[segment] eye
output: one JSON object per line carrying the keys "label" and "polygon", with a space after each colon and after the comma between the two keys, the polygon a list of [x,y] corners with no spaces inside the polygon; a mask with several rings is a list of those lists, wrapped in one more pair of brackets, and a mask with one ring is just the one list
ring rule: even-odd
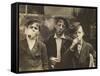
{"label": "eye", "polygon": [[81,32],[78,32],[78,34],[81,34]]}
{"label": "eye", "polygon": [[59,28],[61,25],[62,24],[58,24]]}
{"label": "eye", "polygon": [[65,28],[65,25],[61,26],[64,28]]}
{"label": "eye", "polygon": [[36,30],[38,30],[38,28],[36,27],[33,28]]}
{"label": "eye", "polygon": [[34,26],[30,26],[31,30],[33,27]]}

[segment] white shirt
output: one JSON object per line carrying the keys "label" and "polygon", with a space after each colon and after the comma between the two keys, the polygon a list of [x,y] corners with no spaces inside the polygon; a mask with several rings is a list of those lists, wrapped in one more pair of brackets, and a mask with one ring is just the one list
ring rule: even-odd
{"label": "white shirt", "polygon": [[65,39],[65,37],[63,33],[61,37],[57,37],[56,33],[54,36],[54,37],[56,41],[57,51],[57,58],[59,63],[61,60],[61,48],[62,42],[62,38]]}

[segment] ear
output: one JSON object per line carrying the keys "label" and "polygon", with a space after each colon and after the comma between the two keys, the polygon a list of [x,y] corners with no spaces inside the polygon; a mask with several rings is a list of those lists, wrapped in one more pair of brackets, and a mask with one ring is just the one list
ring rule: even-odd
{"label": "ear", "polygon": [[25,34],[27,34],[27,27],[25,27],[24,35]]}

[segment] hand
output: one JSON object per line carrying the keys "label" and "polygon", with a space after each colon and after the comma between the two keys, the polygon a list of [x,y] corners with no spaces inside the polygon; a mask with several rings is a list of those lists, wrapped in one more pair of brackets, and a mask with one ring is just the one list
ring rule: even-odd
{"label": "hand", "polygon": [[59,58],[53,57],[50,58],[51,64],[51,65],[55,65],[57,63],[58,59]]}
{"label": "hand", "polygon": [[72,45],[70,47],[71,50],[79,41],[79,38],[74,38],[76,39],[73,39]]}
{"label": "hand", "polygon": [[79,38],[75,38],[74,40],[73,38],[73,43],[74,45],[78,43],[79,42]]}

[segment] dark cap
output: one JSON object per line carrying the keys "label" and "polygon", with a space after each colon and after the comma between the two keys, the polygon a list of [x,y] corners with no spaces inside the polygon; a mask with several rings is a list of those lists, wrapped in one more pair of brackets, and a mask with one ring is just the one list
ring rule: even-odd
{"label": "dark cap", "polygon": [[[41,21],[39,19],[32,16],[25,16],[25,22],[24,24],[27,28],[30,24],[31,25],[34,23],[41,23]],[[39,27],[40,27],[40,26],[39,25]]]}

